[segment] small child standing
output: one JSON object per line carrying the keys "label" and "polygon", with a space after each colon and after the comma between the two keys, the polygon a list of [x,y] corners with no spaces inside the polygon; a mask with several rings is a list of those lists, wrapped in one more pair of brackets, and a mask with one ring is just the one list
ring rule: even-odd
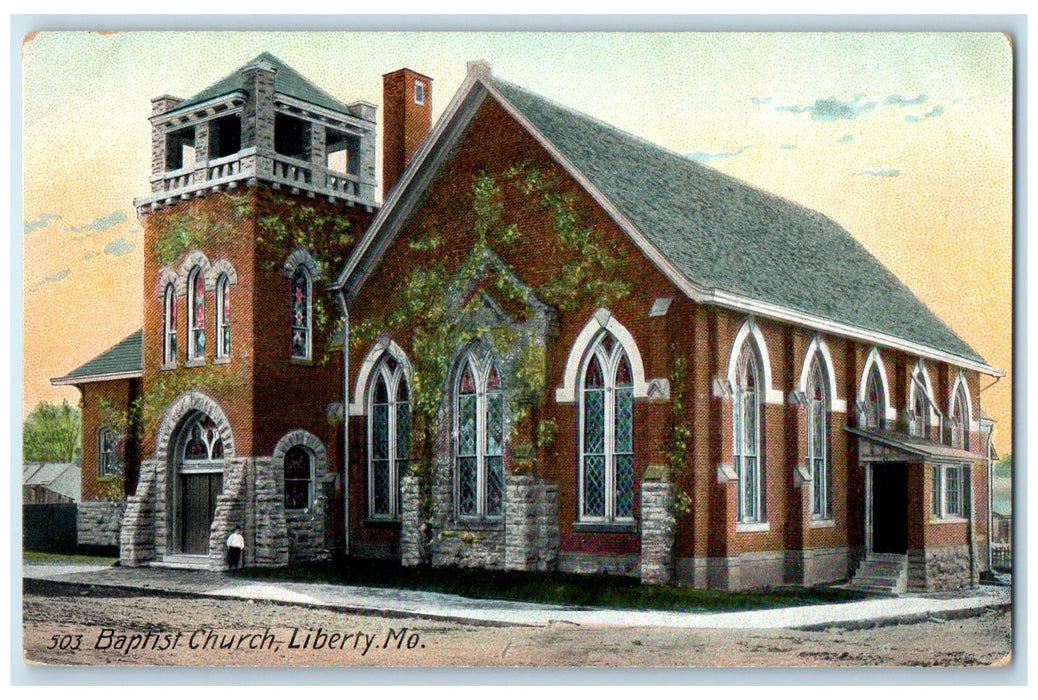
{"label": "small child standing", "polygon": [[241,567],[244,544],[241,527],[236,527],[227,540],[227,562],[229,569],[233,570]]}

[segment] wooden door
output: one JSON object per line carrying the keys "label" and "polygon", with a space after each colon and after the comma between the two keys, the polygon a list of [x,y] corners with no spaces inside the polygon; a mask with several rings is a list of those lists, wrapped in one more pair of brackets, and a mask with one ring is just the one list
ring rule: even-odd
{"label": "wooden door", "polygon": [[873,526],[873,535],[872,550],[878,553],[892,553],[903,554],[907,552],[908,529],[908,466],[902,463],[882,463],[873,465],[873,504],[872,508]]}
{"label": "wooden door", "polygon": [[180,474],[181,488],[181,551],[186,554],[208,554],[210,530],[215,513],[217,498],[222,489],[222,473]]}

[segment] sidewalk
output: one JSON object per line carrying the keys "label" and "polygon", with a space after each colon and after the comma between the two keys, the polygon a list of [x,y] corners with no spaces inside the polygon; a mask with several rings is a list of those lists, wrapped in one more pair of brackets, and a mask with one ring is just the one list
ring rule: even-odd
{"label": "sidewalk", "polygon": [[285,583],[243,580],[218,572],[165,569],[33,564],[23,566],[23,579],[158,591],[219,598],[259,600],[331,608],[344,611],[458,621],[478,624],[544,626],[554,623],[597,626],[699,628],[705,629],[857,627],[913,621],[929,618],[951,618],[967,616],[1010,604],[1010,588],[986,586],[971,591],[939,594],[918,594],[846,603],[724,613],[617,610],[478,599],[432,592],[323,584]]}

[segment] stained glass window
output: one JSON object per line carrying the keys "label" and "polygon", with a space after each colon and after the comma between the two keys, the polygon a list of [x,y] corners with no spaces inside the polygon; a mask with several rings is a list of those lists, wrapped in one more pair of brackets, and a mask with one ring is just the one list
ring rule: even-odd
{"label": "stained glass window", "polygon": [[291,354],[293,358],[309,359],[311,346],[311,288],[309,275],[304,267],[300,266],[296,270],[292,278],[291,293]]}
{"label": "stained glass window", "polygon": [[210,417],[204,414],[196,414],[189,424],[187,430],[187,437],[183,451],[183,461],[212,461],[222,459],[224,455],[222,439],[215,423]]}
{"label": "stained glass window", "polygon": [[397,518],[402,512],[401,477],[405,474],[409,461],[410,414],[409,395],[404,367],[387,353],[377,366],[370,390],[369,428],[370,432],[369,489],[369,513],[372,518]]}
{"label": "stained glass window", "polygon": [[113,431],[107,427],[102,427],[99,432],[98,441],[98,474],[103,477],[118,475],[118,462],[116,450],[116,440]]}
{"label": "stained glass window", "polygon": [[164,294],[164,318],[163,365],[171,365],[175,363],[177,350],[177,318],[176,314],[177,308],[175,294],[175,288],[173,284],[168,284]]}
{"label": "stained glass window", "polygon": [[737,514],[739,522],[762,522],[761,479],[759,457],[759,436],[760,420],[758,363],[752,341],[747,340],[740,353],[737,365],[734,392],[734,459],[738,480],[738,509]]}
{"label": "stained glass window", "polygon": [[285,455],[284,470],[285,496],[285,510],[300,510],[309,508],[312,503],[313,493],[313,456],[308,449],[299,444],[290,448]]}
{"label": "stained glass window", "polygon": [[217,356],[225,358],[230,356],[231,346],[230,303],[230,287],[229,280],[226,274],[222,274],[217,281],[216,289],[217,311],[216,315],[217,321]]}
{"label": "stained glass window", "polygon": [[190,273],[188,283],[188,309],[190,329],[188,350],[189,360],[205,358],[205,292],[204,277],[200,268],[196,267]]}
{"label": "stained glass window", "polygon": [[823,519],[829,517],[830,505],[830,475],[828,455],[828,426],[829,406],[821,359],[816,355],[812,361],[807,389],[807,438],[808,464],[812,477],[812,518]]}
{"label": "stained glass window", "polygon": [[606,332],[593,345],[583,375],[581,387],[581,493],[580,518],[587,521],[621,521],[634,519],[633,400],[633,379],[629,360],[622,346],[611,334]]}
{"label": "stained glass window", "polygon": [[495,518],[503,515],[504,502],[504,474],[503,459],[505,434],[504,415],[504,396],[499,372],[491,354],[478,346],[465,357],[457,380],[454,400],[456,427],[455,455],[457,499],[457,512],[460,517],[475,518]]}

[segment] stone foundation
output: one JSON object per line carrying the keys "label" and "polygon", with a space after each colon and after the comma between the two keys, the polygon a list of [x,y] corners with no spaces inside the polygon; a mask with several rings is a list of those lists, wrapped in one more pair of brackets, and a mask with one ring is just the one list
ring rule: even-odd
{"label": "stone foundation", "polygon": [[146,460],[142,462],[136,494],[127,498],[120,536],[120,565],[132,567],[141,566],[155,559],[156,520],[155,516],[156,460]]}
{"label": "stone foundation", "polygon": [[78,504],[77,511],[77,545],[105,547],[119,547],[122,522],[126,507],[126,503],[122,501],[86,501]]}
{"label": "stone foundation", "polygon": [[780,586],[785,583],[786,567],[786,553],[782,551],[769,551],[765,552],[750,552],[732,557],[707,557],[707,588],[734,591]]}
{"label": "stone foundation", "polygon": [[641,486],[641,535],[640,576],[642,584],[668,584],[673,576],[673,556],[675,521],[673,514],[674,486],[668,482],[643,480]]}
{"label": "stone foundation", "polygon": [[601,574],[640,577],[639,554],[604,554],[580,552],[560,552],[559,557],[558,570],[569,573],[592,574]]}
{"label": "stone foundation", "polygon": [[844,547],[835,548],[817,548],[798,551],[787,551],[785,557],[785,583],[807,586],[813,586],[821,584],[845,580],[848,575],[849,558],[848,549]]}
{"label": "stone foundation", "polygon": [[975,562],[973,574],[971,578],[970,559],[970,549],[967,544],[941,547],[931,547],[924,550],[911,550],[908,554],[908,589],[912,592],[935,592],[968,588],[979,583],[979,565]]}

